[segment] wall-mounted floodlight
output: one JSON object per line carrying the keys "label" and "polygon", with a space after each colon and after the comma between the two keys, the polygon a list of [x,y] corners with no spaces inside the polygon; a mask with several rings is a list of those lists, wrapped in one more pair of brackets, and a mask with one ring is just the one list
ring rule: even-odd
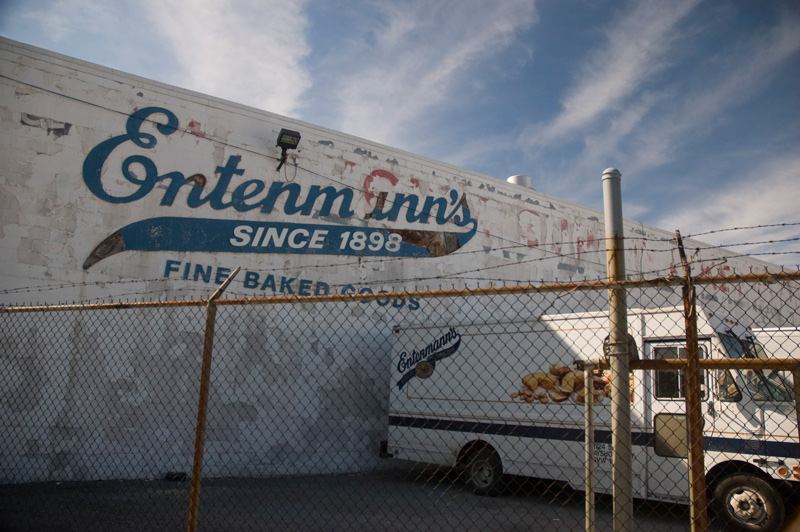
{"label": "wall-mounted floodlight", "polygon": [[280,163],[276,169],[276,170],[280,170],[280,169],[286,161],[287,157],[287,149],[296,149],[301,139],[301,136],[299,132],[294,131],[283,128],[279,133],[276,146],[281,148],[281,158]]}

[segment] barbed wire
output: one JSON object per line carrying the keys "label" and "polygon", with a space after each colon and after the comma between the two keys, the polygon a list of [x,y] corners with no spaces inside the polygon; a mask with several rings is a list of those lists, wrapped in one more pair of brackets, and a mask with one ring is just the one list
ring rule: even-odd
{"label": "barbed wire", "polygon": [[[359,282],[359,286],[372,286],[384,284],[397,284],[413,282],[457,279],[465,275],[491,271],[526,264],[563,259],[579,259],[584,264],[605,267],[604,263],[589,261],[584,256],[606,252],[603,250],[582,250],[569,253],[558,253],[544,249],[540,246],[534,247],[524,246],[525,249],[549,253],[548,256],[531,258],[526,260],[517,260],[504,264],[489,265],[436,276],[412,279],[402,278],[364,282]],[[26,293],[40,293],[65,289],[95,286],[100,287],[130,284],[177,282],[197,282],[197,279],[160,277],[145,279],[127,279],[112,281],[99,281],[95,282],[85,281],[33,287],[29,286],[0,290],[0,295],[6,295]],[[695,262],[703,262],[718,261],[746,257],[776,256],[794,254],[800,254],[800,249],[774,252],[770,251],[746,253],[738,253],[734,255],[724,255],[702,260],[695,260]],[[370,263],[386,263],[386,259],[360,260],[347,263],[333,263],[321,265],[298,266],[284,271],[303,271],[322,268],[356,265],[361,267]],[[729,247],[753,245],[767,243],[799,241],[800,237],[775,241],[733,243],[726,246],[712,246],[695,250],[696,252],[714,250],[724,250]],[[463,253],[479,253],[483,254],[521,249],[522,246],[508,246],[501,248],[485,249]],[[643,249],[626,247],[625,251],[656,253],[677,251],[677,247],[662,249]],[[636,275],[648,275],[670,270],[670,266],[646,272],[637,272]],[[556,242],[547,245],[551,247],[568,246],[572,242]],[[346,287],[353,283],[345,283],[331,286]],[[263,272],[272,270],[250,269],[247,271]],[[166,289],[161,289],[141,293],[157,293]],[[407,258],[393,258],[389,260],[410,260]],[[234,280],[235,283],[244,284],[243,280]]]}
{"label": "barbed wire", "polygon": [[[326,284],[329,289],[333,289],[335,294],[342,289],[352,287],[354,293],[359,293],[366,288],[406,286],[414,283],[457,282],[464,283],[468,281],[485,282],[500,282],[512,285],[527,285],[546,282],[542,279],[517,279],[482,277],[474,277],[469,274],[484,273],[498,267],[487,267],[461,271],[443,275],[411,279],[404,278],[377,280],[359,282],[356,287],[351,283]],[[80,287],[133,284],[160,282],[160,283],[182,281],[192,283],[192,280],[161,278],[144,280],[127,280],[115,282],[94,283],[90,282],[74,283],[64,283],[54,286],[7,290],[0,293],[29,293],[33,294],[51,290]],[[82,302],[101,301],[119,301],[123,298],[140,298],[147,295],[164,294],[168,291],[174,294],[176,287],[168,287],[143,291],[139,290],[126,293],[121,293],[111,296],[107,294],[92,298],[82,298]],[[629,272],[629,276],[641,279],[656,278],[663,276],[675,275],[677,271],[674,265],[641,272]],[[715,263],[710,267],[720,267],[729,259],[742,257],[738,254],[714,258]],[[257,297],[261,294],[268,296],[278,294],[277,290],[271,294],[267,291],[249,290],[245,293],[240,293],[246,297]],[[195,285],[185,291],[192,293],[203,292],[203,285]],[[800,254],[800,250],[788,252],[773,252],[758,254]],[[691,265],[701,265],[712,261],[702,260],[690,262]],[[597,276],[594,280],[604,282],[610,279],[606,276]],[[294,295],[294,292],[280,293],[284,295]],[[244,287],[243,281],[233,280]],[[170,295],[171,300],[177,296]],[[578,273],[579,278],[584,274]]]}
{"label": "barbed wire", "polygon": [[694,238],[711,234],[734,231],[741,231],[757,229],[762,229],[778,227],[793,227],[800,226],[800,222],[787,222],[789,223],[766,224],[728,228],[708,230],[708,231],[687,235],[686,238]]}
{"label": "barbed wire", "polygon": [[[560,248],[586,245],[585,240],[554,242],[542,246],[517,243],[508,246],[488,249],[484,248],[470,251],[458,250],[448,255],[452,257],[461,257],[465,255],[482,255],[500,252],[530,252],[537,251],[550,255],[532,260],[546,260],[567,257],[579,257],[583,255],[605,254],[606,250],[602,248],[594,249],[581,249],[573,253],[557,252],[547,248]],[[312,265],[303,265],[283,269],[283,272],[304,271],[353,266],[363,267],[373,263],[384,264],[388,262],[395,262],[409,260],[408,257],[386,257],[365,259],[361,257],[352,261],[344,262],[336,262]],[[754,245],[782,243],[796,241],[800,241],[800,237],[786,239],[757,242],[747,242],[718,246],[705,244],[703,248],[696,248],[696,251],[723,250],[727,248]],[[630,247],[625,247],[624,252],[644,253],[673,253],[677,251],[677,245],[665,249]],[[654,239],[630,238],[626,241],[634,240],[639,241],[669,242],[669,239]],[[590,261],[583,257],[583,262],[595,266],[605,267],[605,263],[598,261]],[[249,271],[260,272],[268,272],[273,270],[266,268],[250,268]],[[749,254],[741,254],[741,256],[756,256],[756,252]],[[595,240],[604,242],[606,238]]]}

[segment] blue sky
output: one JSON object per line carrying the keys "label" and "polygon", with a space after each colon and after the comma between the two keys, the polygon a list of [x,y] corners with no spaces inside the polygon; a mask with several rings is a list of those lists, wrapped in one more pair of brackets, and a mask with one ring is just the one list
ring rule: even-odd
{"label": "blue sky", "polygon": [[[800,1],[667,0],[632,2],[613,0],[375,0],[195,0],[1,0],[0,35],[102,65],[317,124],[503,179],[514,174],[532,175],[536,190],[595,208],[602,208],[601,173],[611,166],[621,169],[625,217],[688,235],[724,228],[800,223]],[[699,239],[716,244],[790,240],[733,248],[744,253],[800,252],[800,225],[707,234]],[[800,262],[800,253],[759,256],[767,261],[794,266]]]}

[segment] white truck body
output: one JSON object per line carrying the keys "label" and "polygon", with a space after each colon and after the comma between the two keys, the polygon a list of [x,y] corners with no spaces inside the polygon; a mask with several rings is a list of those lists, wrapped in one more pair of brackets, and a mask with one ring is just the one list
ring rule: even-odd
{"label": "white truck body", "polygon": [[[399,458],[448,466],[467,465],[470,454],[483,449],[499,458],[503,473],[563,481],[580,490],[584,488],[584,375],[573,370],[575,361],[600,359],[608,329],[608,316],[597,312],[565,315],[544,315],[538,321],[447,324],[395,328],[390,403],[389,452]],[[790,382],[781,373],[703,371],[703,400],[705,463],[712,484],[737,471],[765,479],[796,481],[800,476],[800,448]],[[689,502],[688,461],[681,457],[686,436],[663,430],[657,437],[655,425],[671,427],[685,411],[682,377],[679,371],[643,371],[632,376],[633,487],[637,498]],[[629,331],[635,340],[639,357],[649,359],[686,357],[682,308],[630,310],[628,320]],[[742,323],[698,310],[698,332],[702,357],[745,357],[753,336]],[[611,455],[611,414],[607,371],[594,381],[596,431],[595,436],[596,490],[601,493],[612,492]]]}
{"label": "white truck body", "polygon": [[792,327],[768,327],[766,328],[753,328],[752,331],[758,342],[763,346],[765,351],[773,356],[780,358],[800,358],[800,328]]}

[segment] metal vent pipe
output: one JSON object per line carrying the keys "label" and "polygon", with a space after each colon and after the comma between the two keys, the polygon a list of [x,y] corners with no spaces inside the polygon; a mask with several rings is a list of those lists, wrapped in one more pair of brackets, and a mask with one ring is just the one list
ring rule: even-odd
{"label": "metal vent pipe", "polygon": [[[608,290],[609,310],[609,333],[607,355],[610,359],[611,378],[613,471],[613,531],[618,532],[633,532],[632,449],[630,397],[630,353],[627,329],[627,315],[626,292],[624,288],[613,288]],[[624,239],[621,193],[621,174],[616,168],[608,168],[602,175],[604,202],[608,279],[612,282],[625,280]]]}
{"label": "metal vent pipe", "polygon": [[531,177],[526,175],[514,175],[507,178],[507,182],[519,185],[528,188],[533,188],[533,181]]}

